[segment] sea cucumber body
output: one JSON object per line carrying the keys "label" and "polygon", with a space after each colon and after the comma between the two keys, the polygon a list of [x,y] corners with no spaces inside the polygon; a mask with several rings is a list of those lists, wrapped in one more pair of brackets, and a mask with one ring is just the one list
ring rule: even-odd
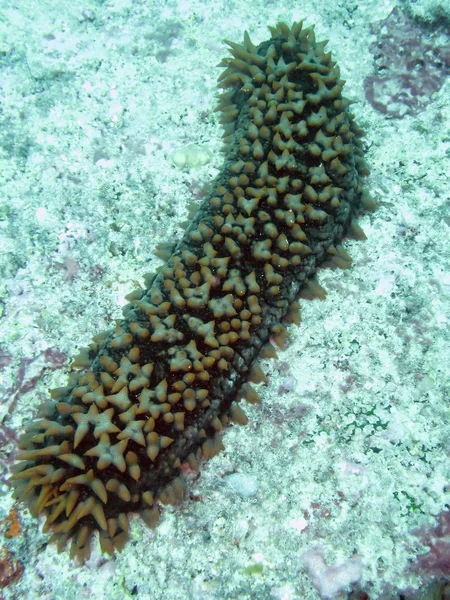
{"label": "sea cucumber body", "polygon": [[316,44],[312,28],[279,24],[272,31],[272,39],[255,48],[246,33],[243,46],[230,43],[232,58],[224,58],[219,105],[225,130],[226,160],[209,193],[164,267],[148,281],[148,289],[133,292],[115,331],[96,336],[92,345],[75,360],[76,371],[66,388],[52,392],[53,400],[42,408],[42,419],[33,423],[22,439],[23,450],[13,479],[18,497],[26,501],[35,515],[45,511],[48,528],[61,548],[72,537],[72,554],[86,558],[92,532],[98,529],[103,550],[110,552],[123,546],[128,534],[127,512],[139,512],[151,526],[158,520],[158,503],[174,503],[183,496],[184,486],[180,474],[183,463],[195,468],[200,458],[212,458],[222,447],[221,428],[231,420],[243,424],[246,418],[236,401],[242,395],[254,400],[256,396],[247,383],[252,366],[271,335],[284,336],[281,323],[307,280],[324,260],[346,265],[348,257],[339,245],[360,204],[370,204],[359,182],[368,171],[362,158],[361,133],[347,109],[348,101],[342,98],[339,71],[321,42]]}

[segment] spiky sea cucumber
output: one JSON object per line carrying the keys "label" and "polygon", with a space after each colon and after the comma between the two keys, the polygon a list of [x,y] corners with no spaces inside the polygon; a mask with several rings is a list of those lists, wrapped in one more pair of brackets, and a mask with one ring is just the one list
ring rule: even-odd
{"label": "spiky sea cucumber", "polygon": [[357,236],[364,236],[354,216],[358,208],[374,206],[360,182],[368,170],[363,158],[361,132],[348,109],[349,101],[342,97],[343,81],[323,42],[316,42],[313,28],[280,23],[271,30],[272,38],[256,47],[245,32],[243,45],[228,42],[232,56],[221,61],[219,108],[225,129],[226,158],[220,173],[211,186],[211,191],[161,270],[147,280],[147,289],[133,292],[114,331],[102,333],[75,360],[67,387],[51,391],[52,399],[41,407],[39,419],[31,424],[21,439],[21,451],[12,477],[16,496],[27,504],[34,515],[46,513],[45,531],[50,530],[60,550],[71,537],[71,555],[84,560],[89,556],[91,535],[98,529],[102,550],[111,553],[122,548],[128,536],[128,512],[139,512],[151,527],[158,522],[160,504],[174,503],[183,497],[185,486],[180,472],[185,463],[196,469],[200,458],[212,458],[222,447],[221,430],[228,422],[246,423],[246,417],[238,402],[243,397],[257,402],[258,396],[248,383],[264,377],[256,362],[272,337],[281,342],[287,334],[280,320],[297,321],[297,296],[308,284],[318,265],[327,262],[346,267],[351,260],[340,244],[345,232],[351,228]]}

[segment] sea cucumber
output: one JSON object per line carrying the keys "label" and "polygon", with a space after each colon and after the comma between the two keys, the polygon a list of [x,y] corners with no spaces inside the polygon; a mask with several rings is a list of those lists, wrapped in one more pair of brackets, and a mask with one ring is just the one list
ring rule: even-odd
{"label": "sea cucumber", "polygon": [[89,556],[92,534],[98,530],[102,551],[121,550],[128,537],[128,513],[138,512],[151,527],[157,523],[161,504],[176,503],[186,493],[181,471],[185,464],[197,469],[200,458],[212,458],[222,447],[221,429],[231,421],[245,425],[247,420],[238,400],[258,401],[258,396],[249,383],[265,379],[256,362],[272,338],[282,344],[287,334],[280,320],[298,321],[298,294],[312,286],[310,280],[318,265],[326,262],[347,268],[351,259],[339,243],[350,228],[358,238],[364,235],[355,218],[357,209],[374,207],[360,180],[369,172],[363,157],[362,134],[348,109],[350,102],[342,96],[343,80],[323,41],[316,43],[313,28],[280,23],[271,30],[272,38],[256,47],[245,32],[243,46],[228,41],[232,57],[223,59],[218,108],[224,128],[226,158],[209,194],[159,272],[146,278],[146,289],[133,292],[115,329],[95,336],[92,343],[75,359],[67,387],[51,391],[52,400],[41,406],[39,418],[23,434],[12,479],[16,497],[27,504],[33,515],[46,514],[45,531],[51,531],[60,551],[71,538],[71,555],[83,560]]}

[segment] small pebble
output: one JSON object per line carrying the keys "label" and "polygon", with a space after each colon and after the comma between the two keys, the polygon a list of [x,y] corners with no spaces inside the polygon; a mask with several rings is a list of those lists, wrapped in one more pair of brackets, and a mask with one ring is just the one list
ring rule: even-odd
{"label": "small pebble", "polygon": [[187,167],[199,167],[207,164],[212,160],[212,155],[207,147],[194,144],[190,144],[174,152],[170,157],[174,165],[180,168]]}
{"label": "small pebble", "polygon": [[231,488],[239,495],[243,498],[249,498],[254,496],[257,492],[259,488],[259,483],[256,478],[249,474],[243,473],[234,473],[226,477],[226,481]]}

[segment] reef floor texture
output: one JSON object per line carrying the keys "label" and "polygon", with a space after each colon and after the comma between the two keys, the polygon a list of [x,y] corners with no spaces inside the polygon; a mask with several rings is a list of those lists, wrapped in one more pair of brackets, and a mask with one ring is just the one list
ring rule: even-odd
{"label": "reef floor texture", "polygon": [[[397,119],[369,104],[363,82],[374,74],[374,24],[411,4],[371,0],[364,2],[229,2],[116,0],[54,3],[50,0],[0,0],[1,127],[0,132],[0,455],[0,599],[42,599],[244,600],[435,600],[446,598],[445,582],[450,576],[450,473],[449,452],[450,426],[450,211],[449,182],[450,132],[449,81],[440,70],[447,55],[435,58],[430,72],[436,89],[427,102],[423,88],[411,116],[396,94]],[[244,406],[249,424],[223,428],[224,451],[186,475],[189,496],[179,506],[163,506],[158,527],[150,530],[140,518],[130,517],[130,541],[114,558],[102,554],[96,542],[85,566],[71,560],[67,551],[59,554],[34,517],[13,499],[8,478],[18,447],[18,438],[52,388],[65,386],[71,357],[96,334],[113,326],[130,291],[142,285],[144,275],[162,264],[154,254],[157,244],[180,239],[191,201],[199,202],[222,165],[222,129],[216,108],[217,65],[227,53],[223,39],[241,43],[246,29],[255,45],[269,38],[266,26],[302,20],[315,27],[317,39],[326,39],[340,70],[357,124],[365,130],[366,158],[372,171],[365,183],[379,207],[359,219],[368,240],[343,242],[353,261],[351,269],[319,269],[317,280],[328,294],[324,300],[301,301],[301,324],[290,326],[287,347],[260,364],[269,382],[256,386],[263,402]],[[425,0],[419,11],[422,20],[444,13]],[[444,31],[431,38],[447,48]],[[390,88],[383,72],[383,94]],[[403,75],[394,72],[396,86]]]}

